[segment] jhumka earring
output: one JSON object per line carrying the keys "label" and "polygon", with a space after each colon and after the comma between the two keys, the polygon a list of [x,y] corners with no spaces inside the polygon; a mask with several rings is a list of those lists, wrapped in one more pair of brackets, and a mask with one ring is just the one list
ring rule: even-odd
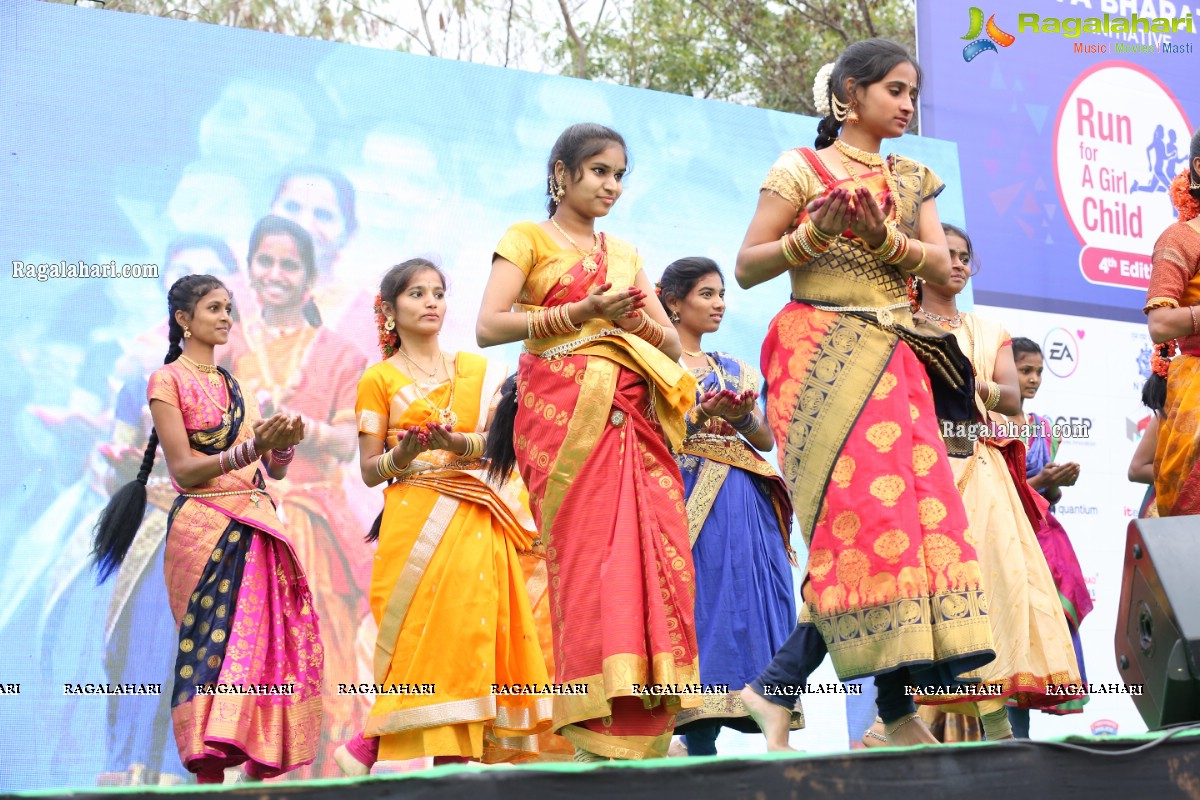
{"label": "jhumka earring", "polygon": [[852,124],[857,124],[860,122],[860,118],[855,108],[851,108],[848,113],[846,117],[846,122]]}
{"label": "jhumka earring", "polygon": [[555,177],[552,175],[548,177],[549,193],[554,202],[557,204],[561,202],[565,195],[565,189],[561,183],[556,181]]}

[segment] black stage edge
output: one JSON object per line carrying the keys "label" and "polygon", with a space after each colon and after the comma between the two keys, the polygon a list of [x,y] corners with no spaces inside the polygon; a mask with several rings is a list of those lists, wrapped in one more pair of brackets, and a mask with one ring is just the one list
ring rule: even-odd
{"label": "black stage edge", "polygon": [[1056,741],[950,745],[906,750],[880,749],[825,756],[796,754],[663,760],[642,764],[551,764],[504,768],[449,766],[421,772],[375,778],[258,784],[234,784],[207,791],[195,786],[164,789],[97,789],[27,792],[3,797],[22,798],[182,798],[254,798],[258,800],[480,800],[562,798],[577,800],[703,800],[710,798],[741,800],[853,798],[923,800],[938,798],[974,800],[1030,800],[1043,797],[1058,800],[1130,800],[1178,798],[1200,800],[1200,729],[1122,738],[1072,738]]}

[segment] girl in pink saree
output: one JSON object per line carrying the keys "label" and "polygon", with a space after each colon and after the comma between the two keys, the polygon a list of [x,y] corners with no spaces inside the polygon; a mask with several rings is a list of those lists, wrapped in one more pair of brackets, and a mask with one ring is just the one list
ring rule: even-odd
{"label": "girl in pink saree", "polygon": [[226,287],[212,276],[192,275],[179,280],[169,289],[170,347],[164,365],[151,376],[146,393],[155,425],[137,479],[116,493],[98,523],[94,554],[102,580],[122,561],[142,519],[146,497],[145,485],[160,439],[177,496],[169,515],[164,571],[172,613],[179,627],[172,701],[172,719],[181,760],[201,783],[222,783],[225,768],[243,764],[250,779],[270,778],[311,762],[317,746],[321,714],[322,647],[307,581],[266,491],[262,471],[277,480],[283,477],[305,430],[298,418],[277,415],[263,421],[253,400],[244,401],[238,382],[226,371],[213,365],[214,346],[228,342],[232,307]]}

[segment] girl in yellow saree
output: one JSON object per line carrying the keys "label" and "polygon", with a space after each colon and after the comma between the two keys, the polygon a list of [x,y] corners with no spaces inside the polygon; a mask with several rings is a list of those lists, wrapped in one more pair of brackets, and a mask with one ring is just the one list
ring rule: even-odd
{"label": "girl in yellow saree", "polygon": [[374,659],[375,700],[364,732],[339,750],[335,757],[348,774],[364,774],[376,760],[396,761],[433,755],[435,764],[473,759],[485,762],[516,761],[537,756],[537,735],[550,725],[550,705],[546,669],[530,607],[520,555],[531,550],[536,533],[515,474],[500,483],[489,483],[481,459],[492,411],[507,373],[504,365],[470,353],[444,354],[437,343],[445,311],[444,276],[429,261],[414,259],[394,267],[384,277],[380,291],[381,341],[386,359],[370,367],[359,382],[357,409],[362,477],[369,486],[384,484],[385,507],[377,526],[378,545],[368,598],[379,629]]}
{"label": "girl in yellow saree", "polygon": [[1152,272],[1144,309],[1155,351],[1152,361],[1153,372],[1143,392],[1144,402],[1161,415],[1155,456],[1154,483],[1158,515],[1171,516],[1200,514],[1200,439],[1197,422],[1200,406],[1200,299],[1200,131],[1196,132],[1191,142],[1189,167],[1173,180],[1170,193],[1179,218],[1156,239],[1152,257]]}

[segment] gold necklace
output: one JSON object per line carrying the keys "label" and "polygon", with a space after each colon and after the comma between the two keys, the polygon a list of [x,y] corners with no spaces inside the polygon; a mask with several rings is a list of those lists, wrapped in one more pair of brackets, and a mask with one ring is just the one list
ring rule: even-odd
{"label": "gold necklace", "polygon": [[885,160],[881,154],[866,151],[851,145],[839,138],[834,140],[834,145],[842,154],[851,158],[867,166],[878,167],[883,166]]}
{"label": "gold necklace", "polygon": [[594,244],[591,252],[584,251],[576,242],[557,222],[552,216],[550,220],[554,226],[580,254],[584,256],[583,261],[583,266],[586,271],[590,272],[594,272],[599,268],[594,257],[600,245],[600,238],[598,234],[593,231]]}
{"label": "gold necklace", "polygon": [[682,350],[683,354],[695,358],[706,358],[706,355],[703,351],[693,352],[685,350]]}
{"label": "gold necklace", "polygon": [[[848,175],[857,187],[866,188],[856,172],[851,165],[849,155],[855,156],[855,160],[867,167],[880,167],[884,180],[893,199],[892,206],[888,216],[888,220],[895,220],[897,213],[896,202],[898,198],[898,191],[894,177],[886,160],[877,153],[873,154],[846,144],[840,139],[834,139],[834,146],[838,151],[841,162]],[[861,158],[857,157],[861,153]]]}
{"label": "gold necklace", "polygon": [[202,364],[181,353],[180,358],[190,365],[197,371],[204,373],[208,383],[215,389],[223,385],[223,379],[220,375],[216,366],[209,364]]}
{"label": "gold necklace", "polygon": [[229,409],[231,398],[230,393],[227,388],[227,399],[224,406],[215,399],[206,385],[208,381],[200,379],[202,373],[208,373],[209,380],[215,374],[224,386],[224,379],[217,368],[213,365],[204,365],[194,361],[181,353],[180,357],[185,363],[185,367],[195,367],[187,371],[194,373],[198,383],[203,393],[213,405],[217,409],[223,413],[221,417],[223,426],[227,427],[231,424],[232,416]]}
{"label": "gold necklace", "polygon": [[442,364],[450,382],[450,391],[448,400],[445,409],[439,406],[429,399],[427,392],[423,390],[421,384],[413,381],[421,398],[437,413],[440,424],[453,428],[458,422],[457,414],[453,410],[453,406],[456,384],[456,376],[450,373],[444,354],[441,354]]}
{"label": "gold necklace", "polygon": [[945,317],[929,311],[921,307],[920,311],[928,320],[953,329],[961,326],[963,321],[962,312],[956,312],[952,317]]}
{"label": "gold necklace", "polygon": [[[404,357],[407,362],[419,371],[428,375],[430,380],[426,382],[431,385],[436,383],[437,366],[431,371],[426,369],[418,364],[402,347],[398,347],[397,351]],[[440,353],[443,367],[445,369],[445,358]],[[447,377],[449,378],[448,370]]]}

